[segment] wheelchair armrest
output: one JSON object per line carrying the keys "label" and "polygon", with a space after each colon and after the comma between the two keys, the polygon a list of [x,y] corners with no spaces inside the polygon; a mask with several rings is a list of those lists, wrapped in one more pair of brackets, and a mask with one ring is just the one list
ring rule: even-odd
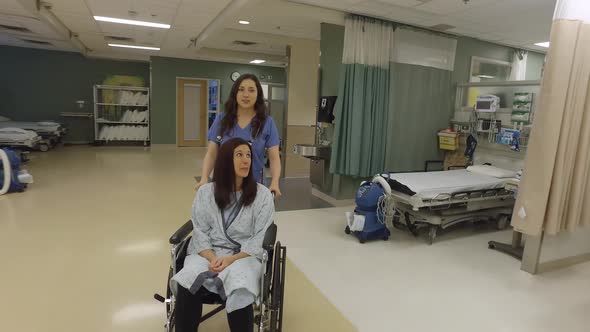
{"label": "wheelchair armrest", "polygon": [[276,241],[277,228],[276,224],[272,223],[268,228],[265,233],[265,234],[263,242],[263,249],[267,250],[268,251],[272,250]]}
{"label": "wheelchair armrest", "polygon": [[185,224],[178,229],[169,239],[169,243],[174,245],[178,244],[184,240],[191,232],[193,229],[193,225],[191,220],[188,220]]}

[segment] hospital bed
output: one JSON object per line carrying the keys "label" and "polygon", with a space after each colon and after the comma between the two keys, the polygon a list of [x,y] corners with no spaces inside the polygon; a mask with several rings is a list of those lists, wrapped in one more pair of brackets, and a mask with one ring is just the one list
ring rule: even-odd
{"label": "hospital bed", "polygon": [[18,150],[38,150],[46,151],[49,149],[43,141],[42,138],[33,131],[26,130],[18,128],[0,128],[0,147],[9,147]]}
{"label": "hospital bed", "polygon": [[[47,148],[51,148],[61,142],[66,133],[66,128],[61,124],[56,122],[50,121],[29,122],[25,121],[14,121],[8,118],[0,116],[0,129],[7,128],[18,128],[36,132],[41,137],[43,144],[39,145],[41,146],[45,145]],[[47,151],[43,147],[43,151]]]}
{"label": "hospital bed", "polygon": [[465,169],[435,172],[401,173],[380,174],[373,181],[381,183],[386,193],[382,203],[382,208],[385,216],[394,226],[406,228],[416,236],[422,228],[428,228],[428,241],[431,245],[436,238],[439,229],[444,229],[463,222],[486,220],[494,220],[498,229],[505,229],[509,224],[509,220],[515,201],[513,192],[507,188],[507,182],[517,176],[515,172],[508,171],[485,165],[469,166]]}

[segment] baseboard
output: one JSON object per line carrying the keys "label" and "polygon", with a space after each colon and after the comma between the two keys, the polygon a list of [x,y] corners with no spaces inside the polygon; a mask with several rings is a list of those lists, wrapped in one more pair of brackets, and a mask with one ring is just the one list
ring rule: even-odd
{"label": "baseboard", "polygon": [[312,189],[311,194],[329,203],[335,207],[340,207],[351,206],[355,204],[355,199],[338,200],[329,195],[324,193],[317,189],[313,188]]}
{"label": "baseboard", "polygon": [[568,257],[561,259],[551,261],[542,263],[539,264],[538,271],[540,273],[552,271],[572,266],[578,264],[590,261],[590,253],[589,253]]}

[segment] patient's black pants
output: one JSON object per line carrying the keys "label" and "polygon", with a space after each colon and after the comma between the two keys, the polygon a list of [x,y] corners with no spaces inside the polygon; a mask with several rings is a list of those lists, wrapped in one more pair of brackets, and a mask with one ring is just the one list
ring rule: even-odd
{"label": "patient's black pants", "polygon": [[[197,332],[200,319],[202,315],[203,303],[203,298],[211,293],[202,286],[193,296],[187,289],[179,285],[178,290],[178,296],[176,300],[175,327],[175,332]],[[246,307],[227,314],[228,321],[231,332],[253,332],[254,326],[253,319],[254,321],[253,307],[250,305]]]}

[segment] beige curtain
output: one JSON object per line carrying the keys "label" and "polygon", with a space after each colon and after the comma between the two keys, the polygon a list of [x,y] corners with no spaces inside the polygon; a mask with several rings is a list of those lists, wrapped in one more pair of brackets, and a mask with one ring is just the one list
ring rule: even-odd
{"label": "beige curtain", "polygon": [[541,89],[540,101],[535,114],[534,126],[526,159],[523,179],[514,211],[512,222],[515,229],[529,235],[538,235],[543,231],[549,234],[556,234],[564,230],[573,231],[580,226],[590,225],[590,38],[590,0],[558,0],[551,35],[550,47]]}

